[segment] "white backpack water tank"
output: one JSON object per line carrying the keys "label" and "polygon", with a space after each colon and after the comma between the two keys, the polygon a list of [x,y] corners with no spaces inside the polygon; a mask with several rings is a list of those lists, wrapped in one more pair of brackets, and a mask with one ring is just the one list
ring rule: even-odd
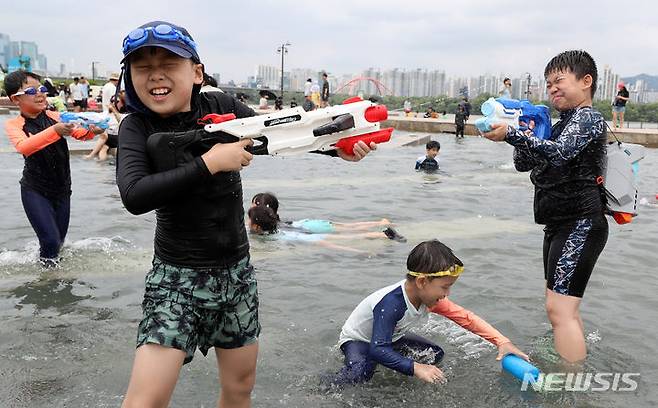
{"label": "white backpack water tank", "polygon": [[639,162],[645,155],[645,148],[641,145],[628,143],[612,142],[607,147],[607,164],[605,169],[603,182],[608,202],[607,206],[617,223],[623,224],[631,221],[632,217],[637,215],[637,204],[638,196],[637,181],[639,166]]}

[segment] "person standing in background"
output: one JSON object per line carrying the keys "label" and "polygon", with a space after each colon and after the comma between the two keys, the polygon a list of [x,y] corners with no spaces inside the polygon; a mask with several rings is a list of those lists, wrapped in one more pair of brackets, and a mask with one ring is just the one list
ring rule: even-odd
{"label": "person standing in background", "polygon": [[[613,124],[614,128],[622,128],[624,119],[625,107],[626,104],[629,99],[629,93],[625,86],[624,82],[620,81],[617,85],[618,91],[612,106]],[[617,119],[619,114],[619,120]]]}
{"label": "person standing in background", "polygon": [[112,102],[112,98],[116,93],[117,88],[119,80],[119,74],[113,72],[110,76],[109,80],[103,87],[101,92],[102,98],[102,112],[105,114],[109,114],[109,107]]}
{"label": "person standing in background", "polygon": [[503,98],[508,99],[512,99],[512,84],[510,78],[506,77],[503,81],[504,86],[499,93],[500,97]]}
{"label": "person standing in background", "polygon": [[322,89],[321,96],[321,102],[320,107],[324,108],[328,106],[329,96],[329,88],[328,77],[327,73],[323,73],[322,77],[323,77]]}

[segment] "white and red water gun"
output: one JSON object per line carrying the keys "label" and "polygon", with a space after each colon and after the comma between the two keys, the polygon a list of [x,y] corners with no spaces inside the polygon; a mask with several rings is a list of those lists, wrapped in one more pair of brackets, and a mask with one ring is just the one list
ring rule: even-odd
{"label": "white and red water gun", "polygon": [[261,144],[256,143],[252,148],[254,154],[287,155],[312,151],[326,151],[340,148],[348,154],[353,154],[353,146],[359,141],[381,143],[389,141],[393,128],[380,129],[380,123],[388,118],[387,107],[357,97],[346,100],[343,104],[306,112],[300,107],[291,108],[253,117],[237,119],[234,114],[217,115],[211,113],[200,120],[206,124],[204,130],[210,134],[221,132],[242,139],[249,138],[259,140]]}
{"label": "white and red water gun", "polygon": [[147,150],[159,172],[183,165],[204,153],[218,143],[232,143],[246,138],[255,139],[254,145],[247,148],[254,155],[284,155],[340,149],[352,156],[354,144],[363,141],[367,144],[389,142],[393,128],[380,129],[380,123],[388,118],[387,107],[356,97],[346,100],[343,104],[306,112],[300,107],[291,108],[262,115],[237,119],[234,114],[209,114],[198,120],[200,124],[205,124],[204,128],[183,132],[163,132],[150,135],[147,141]]}

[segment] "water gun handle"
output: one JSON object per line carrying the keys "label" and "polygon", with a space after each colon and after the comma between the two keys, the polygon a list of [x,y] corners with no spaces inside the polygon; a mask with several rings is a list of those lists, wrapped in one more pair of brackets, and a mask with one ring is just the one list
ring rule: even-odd
{"label": "water gun handle", "polygon": [[343,150],[346,154],[350,155],[354,155],[354,145],[360,141],[364,142],[369,146],[371,142],[378,143],[383,143],[389,141],[394,128],[385,128],[377,131],[360,135],[354,136],[349,137],[341,139],[336,142],[335,147]]}
{"label": "water gun handle", "polygon": [[525,381],[527,377],[530,382],[534,382],[538,379],[540,372],[538,368],[525,360],[513,354],[507,354],[502,360],[502,366],[504,370],[508,372],[521,381]]}

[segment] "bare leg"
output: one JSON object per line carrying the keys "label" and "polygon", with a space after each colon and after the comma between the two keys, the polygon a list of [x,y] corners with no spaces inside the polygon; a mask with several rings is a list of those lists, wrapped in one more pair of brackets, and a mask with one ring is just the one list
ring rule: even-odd
{"label": "bare leg", "polygon": [[87,155],[83,157],[86,159],[90,159],[97,155],[105,145],[106,142],[108,138],[107,134],[105,132],[101,134],[100,134],[96,143],[94,147],[90,153]]}
{"label": "bare leg", "polygon": [[258,343],[254,343],[246,346],[234,349],[223,349],[215,348],[218,361],[220,382],[221,386],[220,398],[218,402],[218,407],[222,408],[245,408],[251,406],[251,393],[255,383],[256,373],[256,364],[258,349]]}
{"label": "bare leg", "polygon": [[581,302],[581,298],[559,294],[546,288],[546,308],[548,316],[553,328],[555,349],[566,362],[575,363],[584,360],[587,352],[585,343],[583,326],[579,313],[579,306]]}
{"label": "bare leg", "polygon": [[327,248],[341,250],[350,252],[361,253],[366,253],[368,252],[358,249],[349,247],[342,245],[338,245],[331,242],[325,241],[327,240],[323,240],[321,241],[317,241],[318,246],[319,245]]}
{"label": "bare leg", "polygon": [[167,407],[177,381],[185,356],[185,352],[155,344],[147,344],[137,348],[129,385],[121,408],[138,407]]}
{"label": "bare leg", "polygon": [[617,112],[613,110],[612,115],[613,127],[617,128]]}
{"label": "bare leg", "polygon": [[345,223],[331,222],[336,227],[336,231],[340,232],[349,231],[363,231],[371,228],[392,225],[392,223],[387,219],[384,218],[379,221],[354,222],[350,223]]}
{"label": "bare leg", "polygon": [[619,115],[620,121],[619,119],[620,126],[618,127],[623,128],[624,116],[625,112],[620,112]]}
{"label": "bare leg", "polygon": [[107,160],[107,157],[109,148],[108,146],[104,144],[101,148],[98,154],[99,160],[99,161],[103,161]]}
{"label": "bare leg", "polygon": [[388,239],[384,232],[366,232],[368,233],[346,234],[327,234],[326,239],[330,241],[333,240],[338,241],[342,240],[359,239],[374,239],[381,238]]}

